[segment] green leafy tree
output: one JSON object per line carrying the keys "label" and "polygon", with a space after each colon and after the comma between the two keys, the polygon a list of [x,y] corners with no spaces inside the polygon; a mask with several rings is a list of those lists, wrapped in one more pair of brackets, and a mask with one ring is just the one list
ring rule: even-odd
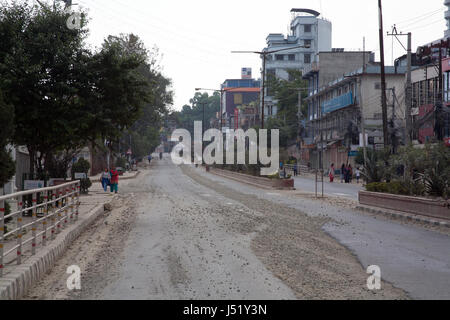
{"label": "green leafy tree", "polygon": [[66,27],[67,14],[58,6],[56,11],[49,8],[34,9],[25,2],[21,2],[10,5],[4,3],[0,9],[0,34],[4,35],[5,43],[0,48],[0,75],[1,81],[0,86],[4,92],[6,101],[14,105],[15,113],[15,129],[14,142],[19,145],[26,145],[30,153],[31,163],[30,170],[33,174],[35,165],[40,173],[44,173],[43,160],[52,153],[61,150],[73,148],[83,143],[83,117],[86,115],[78,97],[81,73],[86,69],[82,65],[89,55],[83,47],[83,42],[87,33],[85,27],[78,30],[71,30]]}
{"label": "green leafy tree", "polygon": [[[277,116],[267,119],[266,124],[267,129],[280,129],[280,147],[286,147],[298,138],[296,137],[301,137],[304,129],[301,124],[301,120],[306,118],[307,114],[307,105],[305,101],[307,94],[306,88],[308,83],[302,79],[302,72],[298,70],[289,70],[289,80],[280,79],[273,76],[268,76],[268,87],[270,92],[278,102],[277,105],[278,109]],[[300,92],[303,102],[299,111],[299,94]]]}
{"label": "green leafy tree", "polygon": [[204,105],[204,109],[205,129],[210,129],[210,120],[216,117],[216,113],[220,112],[220,93],[214,92],[211,96],[207,93],[203,93],[197,92],[194,97],[190,101],[190,105],[183,106],[182,111],[177,114],[182,127],[183,128],[190,131],[192,135],[194,132],[194,121],[203,121],[203,103]]}
{"label": "green leafy tree", "polygon": [[14,175],[15,171],[15,164],[10,155],[5,148],[6,146],[11,140],[13,133],[14,128],[13,127],[14,111],[11,105],[7,105],[4,101],[0,90],[0,186],[2,186],[9,181],[10,178]]}
{"label": "green leafy tree", "polygon": [[50,171],[56,175],[66,167],[75,152],[89,142],[100,140],[118,141],[124,131],[131,128],[141,115],[144,104],[150,101],[149,81],[138,69],[146,64],[147,56],[143,45],[135,36],[108,37],[99,52],[93,53],[84,46],[87,33],[85,14],[81,29],[72,30],[66,27],[67,15],[61,5],[57,5],[55,10],[49,7],[32,7],[25,2],[11,4],[3,3],[0,8],[0,89],[3,90],[6,102],[14,106],[15,114],[15,125],[14,144],[27,145],[31,160],[30,170],[33,174],[35,166],[41,176]]}

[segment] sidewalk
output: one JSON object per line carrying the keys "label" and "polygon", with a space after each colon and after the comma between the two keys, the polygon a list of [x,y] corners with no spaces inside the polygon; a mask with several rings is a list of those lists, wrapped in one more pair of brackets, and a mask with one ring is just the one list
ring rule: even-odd
{"label": "sidewalk", "polygon": [[[16,254],[11,254],[5,257],[3,275],[0,279],[0,300],[6,300],[17,299],[23,296],[27,291],[31,287],[43,277],[46,273],[50,271],[56,262],[64,253],[73,241],[92,223],[105,211],[105,205],[111,203],[117,195],[108,192],[104,192],[100,183],[95,183],[94,177],[91,177],[93,184],[89,190],[89,194],[80,196],[79,216],[78,221],[67,224],[53,241],[48,240],[46,247],[42,247],[42,237],[38,237],[36,255],[31,256],[31,242],[23,247],[22,262],[21,266],[16,264]],[[16,243],[16,236],[6,240],[4,246],[5,253],[12,248]],[[136,178],[140,172],[133,172],[121,178],[125,180]],[[32,218],[24,217],[23,220],[25,224],[31,221]],[[43,230],[42,224],[40,224],[37,233]],[[31,228],[30,226],[26,232],[31,233]]]}

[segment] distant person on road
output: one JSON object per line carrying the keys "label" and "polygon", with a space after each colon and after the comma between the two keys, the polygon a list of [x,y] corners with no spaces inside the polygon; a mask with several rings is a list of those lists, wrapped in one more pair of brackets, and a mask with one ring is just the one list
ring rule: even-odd
{"label": "distant person on road", "polygon": [[104,172],[102,174],[100,180],[102,184],[102,186],[105,192],[107,192],[107,189],[110,184],[111,176],[111,175],[107,168],[106,168]]}
{"label": "distant person on road", "polygon": [[113,167],[110,173],[111,173],[111,182],[110,186],[111,192],[119,193],[118,192],[119,174],[115,167]]}
{"label": "distant person on road", "polygon": [[359,184],[360,177],[361,173],[359,168],[360,167],[356,168],[355,172],[357,181],[357,184]]}
{"label": "distant person on road", "polygon": [[163,153],[161,152],[160,151],[159,156],[159,157],[161,161],[163,157]]}
{"label": "distant person on road", "polygon": [[341,172],[340,176],[341,180],[341,183],[343,183],[345,178],[345,172],[346,168],[345,164],[342,164],[341,168]]}
{"label": "distant person on road", "polygon": [[353,177],[353,169],[351,165],[351,163],[348,167],[348,169],[349,173],[348,171],[349,177],[349,183],[352,183]]}
{"label": "distant person on road", "polygon": [[298,165],[296,162],[293,167],[294,174],[294,178],[296,176],[298,176]]}
{"label": "distant person on road", "polygon": [[330,180],[330,183],[333,183],[334,181],[335,174],[335,170],[334,163],[333,163],[330,168],[329,176]]}

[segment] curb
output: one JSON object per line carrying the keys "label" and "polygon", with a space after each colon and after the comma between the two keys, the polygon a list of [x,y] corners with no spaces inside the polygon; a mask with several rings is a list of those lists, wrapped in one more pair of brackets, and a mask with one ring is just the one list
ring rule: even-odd
{"label": "curb", "polygon": [[32,286],[36,284],[43,276],[51,270],[57,261],[65,252],[72,242],[80,236],[83,231],[97,219],[104,211],[104,205],[110,203],[114,200],[112,199],[96,207],[85,215],[78,218],[78,223],[71,225],[60,233],[54,241],[41,251],[31,258],[25,263],[14,268],[14,271],[1,278],[0,279],[0,300],[14,300],[22,298]]}
{"label": "curb", "polygon": [[129,180],[137,178],[137,177],[141,172],[142,171],[137,171],[135,175],[127,177],[119,177],[119,183],[120,181],[121,180]]}
{"label": "curb", "polygon": [[405,219],[409,221],[413,221],[420,222],[430,225],[445,227],[450,228],[450,222],[439,220],[441,221],[431,219],[431,218],[424,216],[414,215],[406,213],[396,212],[392,211],[390,212],[371,207],[359,205],[360,206],[356,206],[356,209],[359,210],[375,214],[379,214],[392,217],[398,219]]}
{"label": "curb", "polygon": [[245,184],[251,185],[255,187],[262,188],[268,190],[275,190],[271,187],[270,187],[247,181],[244,181],[238,178],[218,173],[219,172],[210,171],[209,173],[228,179],[232,180]]}

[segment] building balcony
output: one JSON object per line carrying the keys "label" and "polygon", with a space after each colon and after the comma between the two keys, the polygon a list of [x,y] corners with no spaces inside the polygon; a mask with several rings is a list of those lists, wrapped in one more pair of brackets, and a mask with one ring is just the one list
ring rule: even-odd
{"label": "building balcony", "polygon": [[319,62],[318,62],[315,61],[310,64],[305,64],[305,65],[303,69],[303,75],[306,76],[311,73],[319,72]]}

